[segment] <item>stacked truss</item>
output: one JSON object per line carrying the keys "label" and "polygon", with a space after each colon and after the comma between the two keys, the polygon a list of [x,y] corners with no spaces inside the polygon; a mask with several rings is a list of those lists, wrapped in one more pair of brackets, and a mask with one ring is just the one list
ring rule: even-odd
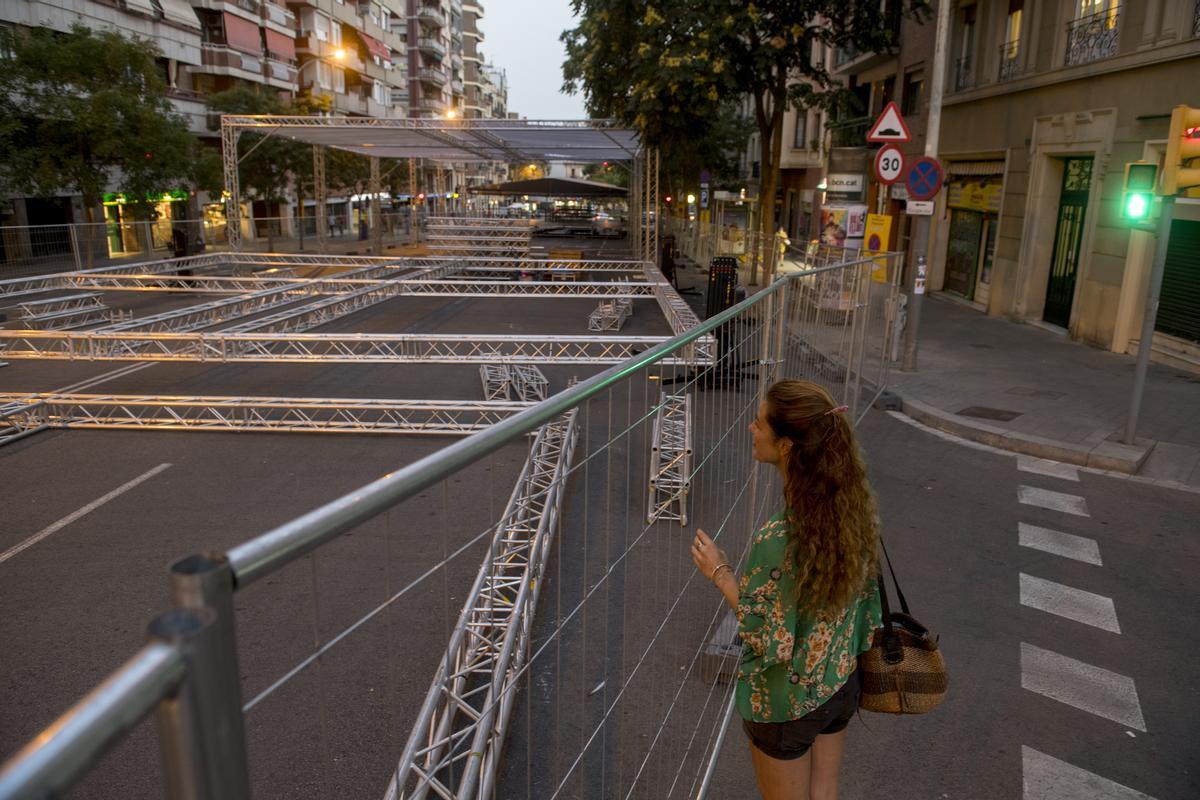
{"label": "stacked truss", "polygon": [[22,327],[30,329],[63,330],[122,318],[121,312],[115,312],[102,302],[99,293],[91,292],[39,300],[27,300],[19,303],[20,321]]}
{"label": "stacked truss", "polygon": [[512,370],[508,364],[485,364],[480,366],[480,376],[485,400],[506,400],[510,398],[510,391],[512,387]]}
{"label": "stacked truss", "polygon": [[528,459],[494,535],[489,549],[386,792],[388,800],[425,797],[432,794],[442,798],[492,798],[520,674],[529,654],[533,618],[552,541],[560,523],[563,492],[577,438],[575,409],[537,431]]}
{"label": "stacked truss", "polygon": [[689,492],[692,455],[690,394],[672,395],[662,392],[652,430],[647,520],[648,524],[657,520],[676,520],[683,526],[687,526],[687,496]]}
{"label": "stacked truss", "polygon": [[540,369],[532,365],[514,364],[511,369],[512,379],[512,385],[518,399],[522,401],[541,401],[547,399],[548,381]]}
{"label": "stacked truss", "polygon": [[601,300],[597,308],[590,313],[588,319],[588,330],[593,331],[599,331],[620,330],[624,323],[632,314],[632,302],[627,298],[619,298],[614,300]]}
{"label": "stacked truss", "polygon": [[371,399],[69,394],[37,394],[33,395],[0,395],[0,444],[47,427],[164,430],[255,431],[468,435],[485,429],[534,404],[529,402],[508,402]]}

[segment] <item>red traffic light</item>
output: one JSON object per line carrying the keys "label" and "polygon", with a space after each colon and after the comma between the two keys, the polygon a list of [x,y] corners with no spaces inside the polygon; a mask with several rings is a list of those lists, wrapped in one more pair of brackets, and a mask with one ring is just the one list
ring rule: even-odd
{"label": "red traffic light", "polygon": [[664,202],[670,204],[673,200],[672,196],[668,195],[664,197]]}

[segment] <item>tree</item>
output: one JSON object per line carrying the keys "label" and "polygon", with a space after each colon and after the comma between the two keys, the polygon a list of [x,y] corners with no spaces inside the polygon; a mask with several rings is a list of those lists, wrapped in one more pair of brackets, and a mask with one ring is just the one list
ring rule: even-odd
{"label": "tree", "polygon": [[95,222],[94,211],[112,187],[133,199],[136,214],[148,213],[147,200],[191,178],[198,143],[166,97],[166,86],[155,60],[160,54],[153,42],[108,31],[92,31],[78,24],[65,34],[42,28],[0,30],[0,51],[6,54],[0,74],[0,189],[13,194],[42,195],[74,193],[82,196],[89,222]]}
{"label": "tree", "polygon": [[[927,10],[927,0],[885,0],[882,14],[880,0],[768,0],[731,4],[710,3],[705,0],[658,0],[651,6],[626,0],[572,0],[580,25],[563,35],[569,57],[563,71],[568,89],[583,88],[590,110],[606,112],[637,128],[644,143],[661,146],[710,137],[722,106],[731,97],[749,97],[759,139],[762,176],[759,188],[760,236],[754,237],[754,245],[771,234],[779,175],[784,113],[791,107],[837,109],[848,102],[848,93],[813,55],[814,44],[874,53],[894,46],[902,12],[920,16]],[[751,283],[757,280],[757,252],[752,259]]]}

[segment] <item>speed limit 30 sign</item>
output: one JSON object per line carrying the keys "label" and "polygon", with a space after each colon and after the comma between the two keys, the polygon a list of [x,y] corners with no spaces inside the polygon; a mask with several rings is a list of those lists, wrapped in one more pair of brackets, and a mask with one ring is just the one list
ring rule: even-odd
{"label": "speed limit 30 sign", "polygon": [[893,184],[902,176],[904,165],[904,155],[896,145],[886,145],[877,152],[874,161],[874,174],[877,180],[884,184]]}

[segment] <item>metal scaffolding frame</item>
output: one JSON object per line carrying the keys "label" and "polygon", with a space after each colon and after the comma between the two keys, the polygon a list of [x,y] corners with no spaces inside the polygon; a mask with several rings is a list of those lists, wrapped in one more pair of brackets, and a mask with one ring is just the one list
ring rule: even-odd
{"label": "metal scaffolding frame", "polygon": [[515,229],[532,228],[529,220],[515,218],[495,217],[465,217],[443,216],[428,216],[426,222],[427,229],[434,228],[494,228]]}
{"label": "metal scaffolding frame", "polygon": [[[617,364],[668,339],[664,336],[533,336],[491,335],[311,333],[295,334],[229,334],[221,332],[159,333],[105,333],[60,331],[20,331],[0,329],[0,356],[6,359],[39,359],[95,361],[156,361],[233,363],[337,363],[346,364],[403,363],[436,364],[458,363]],[[694,365],[698,362],[689,356],[685,359],[674,358],[664,363]]]}
{"label": "metal scaffolding frame", "polygon": [[467,435],[487,428],[533,405],[523,401],[490,401],[181,396],[75,394],[0,395],[0,445],[45,428],[308,432]]}
{"label": "metal scaffolding frame", "polygon": [[576,409],[538,429],[526,462],[484,560],[385,794],[387,800],[406,798],[487,798],[493,795],[507,729],[517,694],[516,686],[529,653],[533,619],[553,539],[559,529],[563,493],[577,438]]}
{"label": "metal scaffolding frame", "polygon": [[541,401],[546,399],[549,383],[544,374],[536,366],[523,364],[512,364],[511,369],[511,383],[519,401]]}
{"label": "metal scaffolding frame", "polygon": [[509,364],[485,364],[480,366],[480,376],[485,400],[507,400],[511,398],[512,378],[512,371]]}
{"label": "metal scaffolding frame", "polygon": [[681,526],[687,526],[687,498],[690,488],[692,450],[691,393],[661,395],[652,429],[649,482],[647,496],[647,523],[662,520],[679,521]]}

